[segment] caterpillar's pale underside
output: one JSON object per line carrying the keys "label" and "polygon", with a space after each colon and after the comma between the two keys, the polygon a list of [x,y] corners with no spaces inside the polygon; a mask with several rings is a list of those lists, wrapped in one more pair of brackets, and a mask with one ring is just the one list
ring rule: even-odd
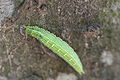
{"label": "caterpillar's pale underside", "polygon": [[42,28],[40,28],[36,26],[25,26],[26,30],[27,31],[25,32],[33,37],[37,38],[37,39],[50,49],[59,56],[63,59],[75,69],[78,73],[83,74],[84,72],[82,64],[79,58],[73,49],[64,41],[60,38],[55,36],[53,33],[51,33],[48,31]]}

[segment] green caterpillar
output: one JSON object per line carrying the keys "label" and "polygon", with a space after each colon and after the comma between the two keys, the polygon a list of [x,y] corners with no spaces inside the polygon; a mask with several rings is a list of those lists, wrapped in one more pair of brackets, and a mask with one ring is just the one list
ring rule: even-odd
{"label": "green caterpillar", "polygon": [[26,30],[26,33],[32,36],[33,37],[37,38],[37,39],[50,49],[59,56],[63,59],[75,69],[78,73],[83,74],[84,74],[84,72],[81,62],[79,58],[72,48],[64,41],[60,38],[55,36],[55,35],[46,30],[42,28],[40,28],[36,26],[25,26]]}

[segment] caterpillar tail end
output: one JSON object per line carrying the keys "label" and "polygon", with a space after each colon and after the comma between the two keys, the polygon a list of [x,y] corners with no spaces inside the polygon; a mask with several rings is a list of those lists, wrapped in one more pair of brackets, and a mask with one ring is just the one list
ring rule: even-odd
{"label": "caterpillar tail end", "polygon": [[79,71],[80,76],[81,75],[85,74],[84,70],[80,70],[82,71]]}

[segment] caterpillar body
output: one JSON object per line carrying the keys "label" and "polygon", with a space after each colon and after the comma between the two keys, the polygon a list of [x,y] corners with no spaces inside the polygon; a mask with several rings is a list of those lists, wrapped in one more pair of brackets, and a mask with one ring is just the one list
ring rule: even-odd
{"label": "caterpillar body", "polygon": [[48,31],[42,28],[40,28],[36,26],[25,26],[26,30],[26,32],[28,35],[32,35],[31,36],[36,38],[46,46],[59,56],[63,59],[69,64],[80,74],[84,74],[84,72],[82,64],[79,58],[73,49],[64,41],[60,38],[55,36],[53,33],[51,33]]}

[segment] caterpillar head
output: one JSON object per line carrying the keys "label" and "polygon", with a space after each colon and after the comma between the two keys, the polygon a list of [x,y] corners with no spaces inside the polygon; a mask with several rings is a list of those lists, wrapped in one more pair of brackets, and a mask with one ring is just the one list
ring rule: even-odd
{"label": "caterpillar head", "polygon": [[26,32],[26,26],[24,25],[20,25],[20,34],[24,36],[25,36]]}
{"label": "caterpillar head", "polygon": [[31,33],[32,31],[33,29],[34,31],[34,26],[21,25],[20,26],[20,31],[21,35],[25,36],[27,30],[27,33]]}

